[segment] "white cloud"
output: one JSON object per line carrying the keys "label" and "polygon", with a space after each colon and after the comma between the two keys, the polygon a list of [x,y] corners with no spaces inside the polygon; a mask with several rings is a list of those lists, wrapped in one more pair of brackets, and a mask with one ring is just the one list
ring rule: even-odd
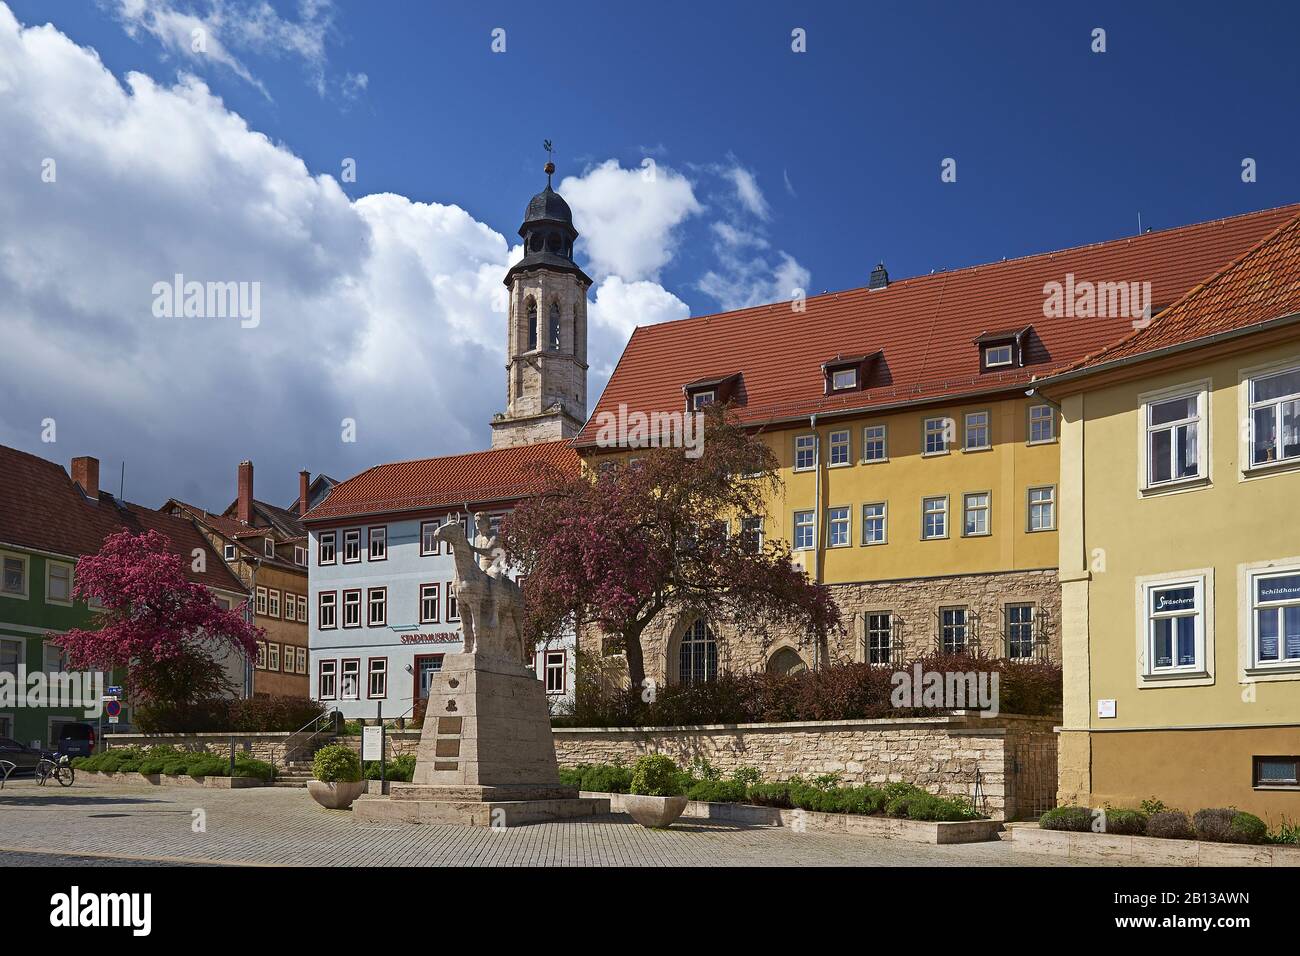
{"label": "white cloud", "polygon": [[703,210],[688,179],[667,166],[655,164],[637,169],[624,169],[612,158],[586,171],[581,177],[566,177],[558,188],[574,211],[575,225],[580,233],[579,250],[587,255],[592,276],[596,281],[615,274],[629,280],[658,280],[661,271],[673,258],[676,232],[685,220]]}
{"label": "white cloud", "polygon": [[732,182],[735,188],[737,197],[746,210],[752,215],[761,220],[766,220],[770,218],[770,209],[766,199],[757,183],[755,175],[750,171],[738,165],[734,165],[727,170],[725,174]]}

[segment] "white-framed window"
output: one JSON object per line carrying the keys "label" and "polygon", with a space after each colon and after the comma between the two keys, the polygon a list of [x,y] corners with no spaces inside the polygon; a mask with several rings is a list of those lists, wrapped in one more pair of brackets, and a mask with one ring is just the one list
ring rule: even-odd
{"label": "white-framed window", "polygon": [[420,591],[420,623],[438,623],[440,618],[440,608],[441,602],[440,585],[436,583],[421,584]]}
{"label": "white-framed window", "polygon": [[827,508],[828,546],[833,548],[838,547],[846,547],[851,545],[851,510],[849,506],[836,506]]}
{"label": "white-framed window", "polygon": [[940,608],[940,634],[939,649],[941,653],[950,654],[964,653],[967,647],[969,633],[968,610],[964,605]]}
{"label": "white-framed window", "polygon": [[871,664],[887,664],[893,661],[893,613],[886,611],[868,613],[865,618],[866,661]]}
{"label": "white-framed window", "polygon": [[691,397],[693,410],[699,411],[710,405],[714,404],[716,400],[716,392],[713,390],[706,390],[693,393]]}
{"label": "white-framed window", "polygon": [[1187,672],[1201,672],[1205,670],[1204,657],[1204,578],[1196,577],[1183,580],[1172,579],[1146,583],[1143,587],[1143,607],[1146,617],[1146,671],[1149,676]]}
{"label": "white-framed window", "polygon": [[257,641],[256,669],[265,670],[267,667],[267,645],[265,641]]}
{"label": "white-framed window", "polygon": [[307,604],[307,599],[305,595],[299,595],[297,598],[297,613],[299,622],[304,623],[308,623]]}
{"label": "white-framed window", "polygon": [[322,700],[335,699],[337,695],[337,660],[320,660],[318,668],[318,695]]}
{"label": "white-framed window", "polygon": [[567,653],[563,650],[553,651],[547,650],[544,657],[544,669],[545,689],[547,694],[562,695],[567,692]]}
{"label": "white-framed window", "polygon": [[259,615],[266,616],[268,612],[268,596],[267,589],[262,586],[257,586],[255,594],[255,612]]}
{"label": "white-framed window", "polygon": [[264,538],[264,557],[274,558],[276,556],[275,543],[273,538],[269,537]]}
{"label": "white-framed window", "polygon": [[72,591],[73,581],[73,565],[46,559],[46,601],[50,603],[71,605],[73,601]]}
{"label": "white-framed window", "polygon": [[802,471],[811,470],[816,467],[816,436],[812,434],[795,436],[795,471]]}
{"label": "white-framed window", "polygon": [[280,663],[281,655],[280,653],[281,647],[280,643],[275,642],[268,643],[267,670],[272,671],[279,672],[281,668]]}
{"label": "white-framed window", "polygon": [[951,428],[951,419],[943,417],[933,417],[924,419],[923,432],[923,454],[928,455],[946,454],[948,450]]}
{"label": "white-framed window", "polygon": [[1027,529],[1031,532],[1051,530],[1056,529],[1055,516],[1055,502],[1056,490],[1055,486],[1038,486],[1027,488]]}
{"label": "white-framed window", "polygon": [[386,586],[368,589],[368,613],[367,622],[369,627],[386,626]]}
{"label": "white-framed window", "polygon": [[1028,410],[1028,420],[1029,444],[1040,444],[1055,441],[1055,416],[1054,409],[1048,404],[1036,404],[1030,406]]}
{"label": "white-framed window", "polygon": [[851,430],[845,429],[829,432],[829,466],[851,465]]}
{"label": "white-framed window", "polygon": [[987,492],[965,493],[963,499],[963,536],[981,536],[990,534],[990,507],[991,493]]}
{"label": "white-framed window", "polygon": [[387,695],[387,665],[388,661],[386,657],[370,658],[368,662],[368,679],[367,698],[372,699],[384,699]]}
{"label": "white-framed window", "polygon": [[869,462],[886,461],[888,456],[887,443],[887,426],[883,424],[865,426],[863,430],[863,462]]}
{"label": "white-framed window", "polygon": [[1004,366],[1009,366],[1013,364],[1013,349],[1011,344],[985,346],[984,352],[984,364],[986,368],[992,368]]}
{"label": "white-framed window", "polygon": [[237,554],[237,549],[236,544],[226,543],[223,548],[223,556],[225,561],[232,562],[236,560]]}
{"label": "white-framed window", "polygon": [[1204,442],[1202,425],[1203,391],[1193,390],[1176,396],[1147,402],[1144,407],[1146,458],[1146,486],[1150,488],[1203,477]]}
{"label": "white-framed window", "polygon": [[1300,668],[1300,566],[1281,570],[1274,568],[1252,572],[1248,576],[1251,611],[1251,631],[1252,665],[1259,668],[1277,667]]}
{"label": "white-framed window", "polygon": [[762,517],[749,516],[741,519],[741,540],[747,550],[754,553],[759,553],[763,550],[764,532],[764,523]]}
{"label": "white-framed window", "polygon": [[458,605],[458,601],[453,583],[448,582],[445,589],[446,599],[446,622],[456,622],[460,620]]}
{"label": "white-framed window", "polygon": [[990,420],[990,413],[985,411],[966,413],[964,420],[964,450],[969,451],[987,449],[991,447]]}
{"label": "white-framed window", "polygon": [[862,541],[863,546],[883,544],[887,543],[887,503],[883,502],[865,503],[862,507],[863,520]]}
{"label": "white-framed window", "polygon": [[922,539],[941,539],[948,537],[948,496],[934,496],[923,498],[922,531]]}
{"label": "white-framed window", "polygon": [[359,700],[359,683],[360,659],[343,659],[342,664],[341,681],[341,699]]}
{"label": "white-framed window", "polygon": [[358,563],[361,559],[360,547],[361,535],[360,529],[344,530],[343,537],[343,563]]}
{"label": "white-framed window", "polygon": [[295,648],[296,666],[296,671],[298,674],[305,675],[308,673],[307,666],[307,648],[299,646]]}
{"label": "white-framed window", "polygon": [[318,629],[324,630],[337,628],[336,611],[337,594],[332,591],[321,591],[318,595]]}
{"label": "white-framed window", "polygon": [[794,550],[809,550],[815,548],[815,514],[811,511],[795,511],[793,518],[794,540]]}
{"label": "white-framed window", "polygon": [[356,628],[361,627],[361,615],[362,593],[360,589],[348,589],[343,591],[343,628]]}
{"label": "white-framed window", "polygon": [[296,621],[297,617],[297,605],[296,596],[290,593],[286,592],[284,596],[284,620],[289,621]]}
{"label": "white-framed window", "polygon": [[308,559],[308,552],[306,547],[299,545],[294,545],[294,563],[299,566],[307,567]]}
{"label": "white-framed window", "polygon": [[336,548],[336,531],[321,532],[318,541],[318,566],[334,565],[337,559]]}
{"label": "white-framed window", "polygon": [[386,561],[387,553],[386,526],[369,528],[369,561]]}
{"label": "white-framed window", "polygon": [[421,522],[421,547],[420,554],[424,556],[437,555],[439,551],[439,541],[434,537],[441,522],[435,520]]}
{"label": "white-framed window", "polygon": [[834,371],[832,374],[832,390],[836,391],[856,388],[858,383],[858,373],[856,368],[850,368]]}
{"label": "white-framed window", "polygon": [[0,557],[0,593],[6,596],[28,598],[29,558],[25,555],[10,553],[2,553]]}
{"label": "white-framed window", "polygon": [[268,604],[267,615],[273,618],[279,618],[281,615],[281,592],[277,589],[268,589]]}
{"label": "white-framed window", "polygon": [[1007,656],[1012,659],[1022,660],[1032,658],[1034,654],[1036,636],[1035,631],[1036,606],[1032,603],[1015,603],[1006,605],[1004,609],[1005,619],[1005,635]]}
{"label": "white-framed window", "polygon": [[1249,379],[1250,424],[1250,463],[1255,466],[1287,461],[1300,460],[1300,366]]}

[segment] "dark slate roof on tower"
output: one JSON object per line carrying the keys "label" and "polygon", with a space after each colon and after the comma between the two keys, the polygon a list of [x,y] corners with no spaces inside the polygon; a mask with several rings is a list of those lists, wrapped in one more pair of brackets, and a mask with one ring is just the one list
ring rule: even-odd
{"label": "dark slate roof on tower", "polygon": [[528,204],[520,234],[522,235],[528,223],[545,220],[572,223],[572,213],[568,204],[559,194],[554,191],[549,183],[544,189],[533,197]]}

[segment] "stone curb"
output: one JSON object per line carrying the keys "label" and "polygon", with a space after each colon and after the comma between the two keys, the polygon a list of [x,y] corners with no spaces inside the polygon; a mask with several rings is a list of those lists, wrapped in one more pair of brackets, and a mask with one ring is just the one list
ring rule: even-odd
{"label": "stone curb", "polygon": [[184,788],[239,789],[269,787],[271,784],[254,777],[233,777],[173,775],[159,774],[146,775],[140,773],[108,772],[77,770],[76,776],[89,778],[98,782],[117,784],[133,784],[155,786],[175,786]]}
{"label": "stone curb", "polygon": [[1196,867],[1229,866],[1300,867],[1300,847],[1269,845],[1247,845],[1086,832],[1045,830],[1034,824],[1018,824],[1009,828],[1011,849],[1084,861],[1153,863],[1158,865]]}

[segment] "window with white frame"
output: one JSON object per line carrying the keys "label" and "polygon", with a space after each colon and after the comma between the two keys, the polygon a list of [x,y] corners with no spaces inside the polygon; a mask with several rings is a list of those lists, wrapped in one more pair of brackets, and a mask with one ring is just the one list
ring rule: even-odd
{"label": "window with white frame", "polygon": [[828,547],[845,547],[851,545],[851,519],[850,506],[836,506],[827,509],[827,515]]}
{"label": "window with white frame", "polygon": [[297,607],[296,596],[290,593],[286,592],[284,596],[284,620],[289,621],[296,621],[297,617]]}
{"label": "window with white frame", "polygon": [[360,589],[347,589],[342,592],[343,617],[342,624],[343,628],[358,628],[362,626],[362,593]]}
{"label": "window with white frame", "polygon": [[436,583],[421,584],[420,593],[420,623],[438,623],[440,618],[440,606],[441,602],[440,585]]}
{"label": "window with white frame", "polygon": [[1149,402],[1145,407],[1146,435],[1146,479],[1148,487],[1202,477],[1201,393],[1199,391],[1172,398]]}
{"label": "window with white frame", "polygon": [[883,502],[876,502],[863,504],[863,518],[862,545],[875,545],[887,543],[887,504]]}
{"label": "window with white frame", "polygon": [[280,653],[281,645],[276,642],[271,642],[268,645],[267,670],[276,672],[280,671]]}
{"label": "window with white frame", "polygon": [[1249,384],[1251,435],[1250,461],[1253,466],[1300,459],[1300,366],[1277,373],[1250,379]]}
{"label": "window with white frame", "polygon": [[706,390],[693,393],[691,397],[693,410],[699,411],[715,403],[717,393],[713,390]]}
{"label": "window with white frame", "polygon": [[386,561],[387,549],[386,527],[381,526],[369,528],[369,561]]}
{"label": "window with white frame", "polygon": [[796,511],[793,517],[794,539],[794,550],[809,550],[815,547],[815,517],[813,511]]}
{"label": "window with white frame", "polygon": [[946,607],[940,609],[940,653],[952,654],[963,653],[966,649],[968,641],[968,608],[960,607]]}
{"label": "window with white frame", "polygon": [[866,630],[866,652],[867,662],[871,664],[887,664],[893,661],[894,629],[892,612],[885,611],[868,613],[865,618]]}
{"label": "window with white frame", "polygon": [[324,566],[336,564],[336,532],[321,532],[318,541],[318,566]]}
{"label": "window with white frame", "polygon": [[1181,581],[1164,581],[1145,584],[1144,589],[1144,603],[1146,618],[1146,666],[1148,676],[1189,671],[1203,671],[1204,615],[1204,582],[1200,577]]}
{"label": "window with white frame", "polygon": [[796,436],[795,441],[795,471],[812,470],[816,465],[816,435],[809,434]]}
{"label": "window with white frame", "polygon": [[0,593],[12,596],[27,597],[28,565],[28,557],[21,555],[5,554],[0,561],[3,573],[0,577]]}
{"label": "window with white frame", "polygon": [[991,496],[989,492],[965,493],[963,499],[963,536],[981,536],[990,534],[990,500]]}
{"label": "window with white frame", "polygon": [[832,374],[832,390],[836,391],[856,388],[858,381],[858,373],[856,368],[850,368],[834,371]]}
{"label": "window with white frame", "polygon": [[277,589],[270,589],[268,592],[268,606],[267,615],[273,618],[279,618],[281,615],[281,592]]}
{"label": "window with white frame", "polygon": [[964,450],[969,451],[986,449],[991,447],[990,427],[990,417],[988,411],[969,412],[965,416]]}
{"label": "window with white frame", "polygon": [[829,432],[829,466],[836,466],[849,465],[851,461],[851,431],[846,429]]}
{"label": "window with white frame", "polygon": [[562,695],[567,692],[567,656],[565,651],[545,651],[544,665],[545,687],[546,693]]}
{"label": "window with white frame", "polygon": [[1029,487],[1027,492],[1028,522],[1028,530],[1032,532],[1050,530],[1055,530],[1055,486],[1050,486]]}
{"label": "window with white frame", "polygon": [[296,565],[306,567],[308,560],[308,553],[307,548],[299,545],[294,545],[294,561]]}
{"label": "window with white frame", "polygon": [[359,529],[343,531],[343,563],[358,563],[361,559],[360,547],[361,533]]}
{"label": "window with white frame", "polygon": [[299,595],[297,598],[297,610],[299,623],[307,623],[308,619],[307,610],[307,599],[305,595]]}
{"label": "window with white frame", "polygon": [[73,569],[71,565],[46,559],[47,577],[46,600],[53,603],[66,604],[72,604],[72,589]]}
{"label": "window with white frame", "polygon": [[439,542],[435,536],[440,523],[435,520],[421,522],[421,556],[437,555],[439,551]]}
{"label": "window with white frame", "polygon": [[452,622],[459,621],[460,617],[458,607],[458,601],[453,582],[448,582],[445,589],[446,597],[446,622]]}
{"label": "window with white frame", "polygon": [[1251,597],[1253,662],[1256,667],[1285,666],[1300,667],[1300,567],[1281,570],[1271,569],[1250,574],[1250,591]]}
{"label": "window with white frame", "polygon": [[947,537],[948,500],[947,496],[924,497],[923,505],[922,538],[927,539],[938,539]]}
{"label": "window with white frame", "polygon": [[985,346],[984,352],[984,364],[986,368],[992,368],[1011,365],[1013,361],[1013,348],[1011,344]]}
{"label": "window with white frame", "polygon": [[276,556],[275,543],[273,538],[268,537],[264,539],[264,557],[274,558]]}
{"label": "window with white frame", "polygon": [[950,419],[942,417],[924,419],[924,430],[923,453],[927,455],[942,454],[948,451],[950,427]]}
{"label": "window with white frame", "polygon": [[297,673],[304,675],[308,674],[307,667],[307,649],[302,646],[295,648],[296,668]]}
{"label": "window with white frame", "polygon": [[886,425],[877,425],[865,426],[863,430],[863,460],[867,462],[887,460],[887,436]]}
{"label": "window with white frame", "polygon": [[368,616],[367,621],[369,627],[386,626],[386,586],[368,589]]}
{"label": "window with white frame", "polygon": [[321,699],[334,699],[337,694],[337,662],[333,660],[323,660],[319,662],[318,695]]}
{"label": "window with white frame", "polygon": [[368,699],[382,699],[387,697],[387,657],[368,659]]}
{"label": "window with white frame", "polygon": [[266,670],[267,665],[267,645],[265,641],[258,641],[257,646],[256,669]]}
{"label": "window with white frame", "polygon": [[237,552],[236,545],[228,543],[223,546],[223,558],[228,562],[232,562],[236,560]]}
{"label": "window with white frame", "polygon": [[268,604],[267,589],[261,585],[256,588],[255,605],[255,610],[258,615],[267,616]]}
{"label": "window with white frame", "polygon": [[763,548],[764,533],[763,518],[751,516],[741,519],[741,539],[745,549],[753,553],[760,553]]}
{"label": "window with white frame", "polygon": [[1037,444],[1050,442],[1055,440],[1055,420],[1053,407],[1045,404],[1037,404],[1029,407],[1028,414],[1029,444]]}
{"label": "window with white frame", "polygon": [[1006,604],[1005,611],[1006,630],[1005,637],[1008,657],[1014,659],[1027,659],[1033,657],[1035,644],[1035,605],[1031,603]]}
{"label": "window with white frame", "polygon": [[336,610],[337,594],[332,591],[321,591],[318,595],[318,630],[334,629],[336,625]]}
{"label": "window with white frame", "polygon": [[353,700],[359,699],[359,681],[360,663],[359,659],[346,659],[342,661],[341,684],[341,698]]}

